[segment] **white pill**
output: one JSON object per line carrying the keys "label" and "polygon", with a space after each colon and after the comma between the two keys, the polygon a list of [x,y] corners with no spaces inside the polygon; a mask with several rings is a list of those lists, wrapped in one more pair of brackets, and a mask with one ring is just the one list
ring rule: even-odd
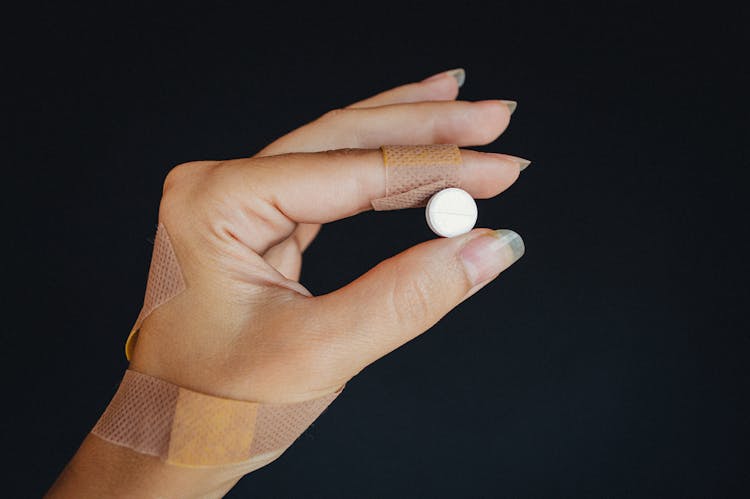
{"label": "white pill", "polygon": [[477,218],[477,206],[470,194],[460,188],[448,188],[438,192],[432,196],[426,207],[426,218],[428,225],[433,232],[440,236],[451,237],[463,234],[471,230],[475,225]]}

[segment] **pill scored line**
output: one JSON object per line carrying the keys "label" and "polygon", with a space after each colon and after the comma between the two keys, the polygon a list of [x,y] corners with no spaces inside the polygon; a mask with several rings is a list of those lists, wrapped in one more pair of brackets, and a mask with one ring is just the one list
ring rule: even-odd
{"label": "pill scored line", "polygon": [[460,216],[471,217],[472,215],[468,213],[451,212],[441,211],[433,211],[433,213],[443,215],[451,215]]}
{"label": "pill scored line", "polygon": [[425,213],[428,226],[437,235],[445,237],[451,237],[463,234],[469,231],[474,227],[477,217],[477,206],[470,194],[460,188],[447,188],[436,193],[432,196],[427,204]]}

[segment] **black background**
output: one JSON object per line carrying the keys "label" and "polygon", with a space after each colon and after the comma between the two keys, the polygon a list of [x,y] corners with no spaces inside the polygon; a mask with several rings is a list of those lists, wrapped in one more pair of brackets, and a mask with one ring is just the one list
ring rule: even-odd
{"label": "black background", "polygon": [[[479,202],[479,226],[512,228],[523,235],[528,250],[523,259],[425,334],[364,370],[321,418],[279,460],[243,479],[228,497],[747,497],[750,492],[750,336],[746,314],[748,298],[747,147],[747,8],[667,2],[532,3],[531,2],[350,4],[344,7],[219,2],[140,9],[105,3],[86,8],[62,3],[32,4],[3,17],[3,73],[6,126],[3,170],[5,234],[3,321],[4,408],[2,419],[10,497],[38,496],[47,489],[106,406],[126,366],[121,345],[141,305],[163,177],[172,166],[190,160],[249,156],[280,135],[330,110],[391,87],[458,66],[467,70],[462,99],[506,98],[520,102],[509,129],[496,143],[478,149],[519,155],[534,160],[516,184],[498,198]],[[301,281],[316,295],[342,286],[384,258],[431,237],[421,209],[368,214],[327,225],[307,254]]]}

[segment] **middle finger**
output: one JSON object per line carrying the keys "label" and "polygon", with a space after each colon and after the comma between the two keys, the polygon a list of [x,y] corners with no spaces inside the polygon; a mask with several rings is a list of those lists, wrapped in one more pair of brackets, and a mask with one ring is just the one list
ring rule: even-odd
{"label": "middle finger", "polygon": [[516,102],[503,100],[485,100],[476,102],[460,101],[423,102],[364,108],[345,108],[332,111],[297,130],[295,134],[283,138],[283,149],[298,152],[317,152],[327,150],[349,148],[376,148],[384,144],[418,145],[423,144],[450,143],[462,146],[484,145],[494,141],[507,127]]}

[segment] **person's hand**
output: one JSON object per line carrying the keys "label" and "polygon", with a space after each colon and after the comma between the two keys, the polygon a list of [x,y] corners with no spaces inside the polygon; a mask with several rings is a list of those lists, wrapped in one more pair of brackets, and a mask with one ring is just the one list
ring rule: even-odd
{"label": "person's hand", "polygon": [[[470,146],[490,143],[506,128],[514,103],[505,101],[455,102],[458,81],[448,72],[420,82],[401,86],[339,110],[332,111],[270,144],[253,158],[224,161],[200,161],[177,166],[166,177],[158,221],[166,228],[188,287],[148,315],[142,323],[129,368],[204,394],[262,403],[297,402],[332,394],[367,365],[425,331],[455,306],[482,287],[523,254],[523,242],[514,232],[477,229],[458,237],[427,241],[383,262],[353,282],[332,293],[314,297],[298,282],[303,251],[312,242],[321,224],[369,210],[371,201],[385,195],[385,172],[380,145],[416,145],[442,143]],[[155,457],[89,434],[48,493],[48,497],[220,497],[256,464],[251,463],[212,467],[174,466]],[[462,150],[461,186],[476,198],[493,197],[511,185],[528,161],[511,156]]]}
{"label": "person's hand", "polygon": [[[508,125],[513,103],[494,99],[476,102],[455,101],[459,84],[449,72],[427,80],[399,87],[341,109],[337,109],[275,141],[252,158],[223,161],[200,161],[178,165],[166,176],[158,219],[168,230],[188,288],[148,316],[142,325],[130,368],[196,391],[229,398],[262,402],[296,402],[334,392],[367,365],[428,329],[451,309],[494,278],[523,254],[523,243],[515,233],[476,229],[465,235],[428,241],[386,260],[347,286],[323,296],[313,296],[298,282],[303,254],[323,224],[371,209],[370,200],[384,196],[385,180],[380,145],[451,143],[461,146],[484,145],[496,139]],[[491,198],[512,185],[527,162],[512,156],[463,149],[462,187],[476,198]]]}

